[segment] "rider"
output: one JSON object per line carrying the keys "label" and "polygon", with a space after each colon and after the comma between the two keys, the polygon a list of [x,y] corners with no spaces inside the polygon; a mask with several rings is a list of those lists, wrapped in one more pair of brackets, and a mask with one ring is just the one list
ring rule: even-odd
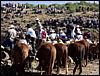
{"label": "rider", "polygon": [[78,40],[82,40],[83,38],[82,32],[81,31],[79,27],[81,26],[77,25],[75,29],[76,37]]}
{"label": "rider", "polygon": [[52,42],[53,43],[57,43],[56,38],[57,40],[57,34],[56,34],[54,29],[53,29],[50,31],[51,33],[49,36]]}
{"label": "rider", "polygon": [[60,30],[60,31],[59,35],[61,40],[65,43],[67,39],[66,35],[63,30]]}
{"label": "rider", "polygon": [[17,34],[17,30],[16,32],[15,27],[14,25],[10,25],[10,26],[6,34],[6,41],[4,41],[3,45],[6,47],[10,47],[10,49],[13,49],[14,47],[14,40]]}
{"label": "rider", "polygon": [[32,46],[33,52],[31,49],[31,54],[34,54],[35,56],[36,52],[35,47],[35,43],[36,35],[34,30],[33,29],[31,24],[27,24],[26,28],[27,26],[26,38],[27,42],[31,44]]}

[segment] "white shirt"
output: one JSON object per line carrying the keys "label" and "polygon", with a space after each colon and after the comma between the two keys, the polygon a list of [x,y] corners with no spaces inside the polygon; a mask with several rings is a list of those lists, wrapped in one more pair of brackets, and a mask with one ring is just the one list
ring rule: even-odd
{"label": "white shirt", "polygon": [[15,29],[9,29],[8,31],[10,39],[14,39],[16,37],[17,33]]}
{"label": "white shirt", "polygon": [[30,35],[32,37],[36,38],[36,34],[34,30],[32,28],[28,28],[27,33],[26,31],[26,35]]}
{"label": "white shirt", "polygon": [[82,34],[81,30],[78,28],[77,27],[77,32],[80,34]]}
{"label": "white shirt", "polygon": [[20,39],[20,43],[24,43],[24,44],[28,45],[27,41],[24,39]]}
{"label": "white shirt", "polygon": [[57,35],[55,34],[57,33],[53,33],[48,36],[52,39],[55,39]]}

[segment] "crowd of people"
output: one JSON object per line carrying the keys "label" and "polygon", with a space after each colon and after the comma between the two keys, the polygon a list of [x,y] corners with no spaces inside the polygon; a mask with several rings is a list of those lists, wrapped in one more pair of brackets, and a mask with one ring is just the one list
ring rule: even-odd
{"label": "crowd of people", "polygon": [[[20,27],[19,31],[18,32],[18,27],[15,26],[16,21],[12,24],[10,26],[7,31],[6,36],[6,41],[4,41],[2,45],[6,47],[10,47],[10,49],[13,49],[14,47],[14,43],[15,45],[14,40],[17,36],[18,37],[20,38],[22,43],[29,44],[33,47],[32,48],[30,52],[35,55],[36,53],[36,46],[34,46],[38,43],[36,43],[36,39],[41,39],[45,41],[46,42],[56,43],[60,41],[62,41],[62,43],[67,43],[65,42],[71,39],[78,40],[82,40],[84,36],[86,39],[86,37],[90,38],[91,37],[91,33],[87,35],[86,32],[83,36],[83,34],[80,28],[81,28],[80,25],[76,25],[70,24],[66,26],[65,30],[64,30],[60,28],[59,27],[58,31],[55,29],[51,28],[50,30],[44,27],[41,23],[39,19],[40,18],[36,18],[36,22],[34,26],[35,26],[35,29],[32,28],[32,24],[27,24],[26,28],[28,29],[24,32]],[[67,32],[64,31],[66,30]],[[49,30],[49,34],[48,32]]]}
{"label": "crowd of people", "polygon": [[[87,38],[92,40],[92,35],[90,31],[84,33],[80,30],[83,28],[93,28],[95,29],[99,27],[99,19],[96,19],[95,17],[91,19],[88,19],[84,17],[78,16],[73,16],[71,15],[67,18],[62,19],[64,20],[57,19],[53,19],[51,18],[47,20],[46,19],[42,25],[40,18],[36,18],[35,23],[35,29],[32,28],[32,24],[31,23],[27,24],[26,28],[28,29],[24,32],[21,26],[19,25],[21,24],[17,24],[17,22],[15,19],[14,23],[11,24],[8,29],[6,35],[6,39],[3,43],[2,45],[6,47],[10,47],[10,49],[13,49],[14,47],[14,40],[17,36],[18,37],[23,41],[20,42],[24,42],[26,44],[30,44],[32,45],[32,49],[35,54],[35,47],[37,37],[39,39],[45,40],[43,41],[48,42],[54,43],[59,42],[61,39],[63,43],[67,43],[65,42],[71,39],[78,40],[82,40],[83,38]],[[4,5],[5,7],[2,6],[2,11],[4,11],[5,10],[7,14],[3,17],[5,18],[8,18],[8,14],[13,12],[15,11],[17,12],[13,13],[12,18],[14,14],[19,14],[21,15],[24,8],[26,8],[23,4],[22,6],[18,5],[6,4]],[[48,8],[49,12],[51,10],[54,10],[54,8]],[[3,19],[2,17],[2,22],[3,20]],[[63,28],[64,26],[64,30]]]}

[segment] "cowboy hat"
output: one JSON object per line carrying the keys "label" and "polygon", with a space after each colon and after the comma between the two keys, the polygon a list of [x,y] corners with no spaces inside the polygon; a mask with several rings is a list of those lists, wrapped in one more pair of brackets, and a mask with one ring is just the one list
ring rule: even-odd
{"label": "cowboy hat", "polygon": [[77,26],[77,28],[81,26],[77,25],[76,28]]}
{"label": "cowboy hat", "polygon": [[56,31],[52,30],[50,32],[54,33]]}
{"label": "cowboy hat", "polygon": [[39,18],[36,18],[37,21],[40,21]]}
{"label": "cowboy hat", "polygon": [[15,26],[14,25],[10,25],[9,29],[10,28],[15,28]]}
{"label": "cowboy hat", "polygon": [[27,26],[25,27],[30,28],[31,26],[31,24],[27,24]]}

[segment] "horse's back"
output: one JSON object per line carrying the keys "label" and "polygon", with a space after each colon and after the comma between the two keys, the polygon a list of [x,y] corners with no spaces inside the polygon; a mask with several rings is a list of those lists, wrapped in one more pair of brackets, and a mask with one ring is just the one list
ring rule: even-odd
{"label": "horse's back", "polygon": [[57,43],[53,45],[56,47],[57,54],[57,58],[62,57],[64,53],[65,53],[69,52],[67,50],[67,46],[64,44],[60,43]]}
{"label": "horse's back", "polygon": [[75,56],[79,56],[79,52],[80,54],[81,49],[84,49],[85,52],[85,46],[83,44],[79,43],[71,43],[68,48],[68,52],[69,56],[73,56],[73,58],[75,54]]}

